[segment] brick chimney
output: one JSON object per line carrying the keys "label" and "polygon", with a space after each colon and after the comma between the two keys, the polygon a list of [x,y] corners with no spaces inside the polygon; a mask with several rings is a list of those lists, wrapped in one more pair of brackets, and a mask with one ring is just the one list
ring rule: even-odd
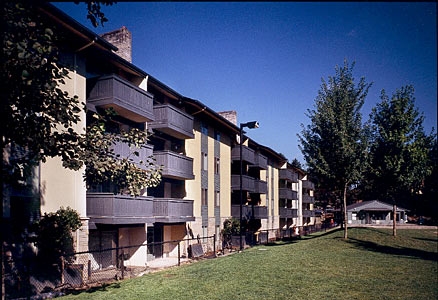
{"label": "brick chimney", "polygon": [[100,36],[118,48],[118,51],[116,52],[119,56],[132,63],[132,35],[130,31],[124,26],[120,27],[122,28],[103,34]]}
{"label": "brick chimney", "polygon": [[222,112],[218,112],[218,114],[232,123],[237,126],[237,112],[235,111],[224,111]]}

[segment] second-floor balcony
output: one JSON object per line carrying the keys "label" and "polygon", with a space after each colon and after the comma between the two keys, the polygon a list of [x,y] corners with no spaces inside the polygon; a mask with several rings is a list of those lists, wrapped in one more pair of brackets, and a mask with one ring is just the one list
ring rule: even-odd
{"label": "second-floor balcony", "polygon": [[132,197],[128,195],[116,195],[112,193],[87,193],[86,198],[87,217],[89,217],[91,222],[105,224],[129,224],[148,223],[154,221],[153,210],[154,205],[152,197]]}
{"label": "second-floor balcony", "polygon": [[313,204],[315,203],[314,197],[306,194],[303,194],[302,198],[302,202],[304,203],[308,203]]}
{"label": "second-floor balcony", "polygon": [[254,179],[254,193],[265,194],[266,194],[268,189],[267,184],[267,182],[262,180]]}
{"label": "second-floor balcony", "polygon": [[303,210],[302,212],[302,216],[305,217],[315,217],[315,211],[311,210]]}
{"label": "second-floor balcony", "polygon": [[[268,218],[268,211],[266,206],[250,205],[243,205],[242,208],[242,217],[245,219],[252,219],[250,218],[259,219],[264,219]],[[233,218],[240,218],[240,205],[232,205],[231,208],[231,213]]]}
{"label": "second-floor balcony", "polygon": [[165,177],[182,180],[187,180],[194,179],[193,168],[193,159],[184,155],[176,153],[171,151],[166,150],[164,151],[154,151],[154,156],[156,160],[156,164],[163,167],[162,172],[162,176]]}
{"label": "second-floor balcony", "polygon": [[135,122],[148,122],[154,120],[153,105],[153,96],[148,92],[115,75],[110,75],[106,76],[103,76],[96,79],[91,79],[87,81],[88,93],[87,103],[93,104],[94,106],[104,108],[104,109],[112,107],[120,116]]}
{"label": "second-floor balcony", "polygon": [[189,115],[177,108],[171,105],[166,104],[164,105],[155,105],[153,108],[155,119],[153,122],[148,123],[148,128],[156,129],[170,135],[180,139],[194,138],[193,129],[193,117]]}
{"label": "second-floor balcony", "polygon": [[250,167],[256,167],[265,170],[267,169],[267,157],[259,153],[254,153],[254,164]]}
{"label": "second-floor balcony", "polygon": [[[253,150],[248,147],[244,145],[242,145],[242,161],[246,162],[250,164],[254,164],[255,162],[255,154],[254,150]],[[231,157],[233,161],[240,161],[240,147],[241,146],[237,145],[231,149]]]}
{"label": "second-floor balcony", "polygon": [[303,180],[302,183],[302,187],[303,189],[314,190],[315,186],[314,188],[314,183],[310,181],[306,180]]}
{"label": "second-floor balcony", "polygon": [[193,213],[193,200],[166,198],[157,198],[141,196],[134,197],[127,195],[122,195],[110,193],[87,193],[86,199],[87,215],[92,223],[107,224],[135,224],[159,222],[166,223],[193,221],[195,220]]}
{"label": "second-floor balcony", "polygon": [[195,219],[193,212],[193,200],[178,199],[170,198],[155,198],[154,200],[153,213],[155,222],[170,223],[181,222],[194,221]]}
{"label": "second-floor balcony", "polygon": [[294,218],[298,217],[298,211],[297,209],[282,207],[280,207],[279,210],[279,214],[280,218]]}
{"label": "second-floor balcony", "polygon": [[292,190],[288,188],[279,188],[279,197],[282,199],[294,200],[298,200],[298,194],[297,192]]}
{"label": "second-floor balcony", "polygon": [[279,179],[282,179],[291,182],[298,182],[298,174],[289,169],[280,169],[279,172]]}
{"label": "second-floor balcony", "polygon": [[[129,143],[118,142],[112,146],[113,151],[114,149],[114,154],[119,155],[120,158],[129,158],[133,162],[139,164],[139,167],[146,170],[147,166],[146,161],[153,153],[153,146],[148,144],[144,145],[145,146],[141,148],[137,148],[131,147],[127,144]],[[144,165],[140,165],[140,161],[141,161],[146,164]],[[136,152],[139,154],[138,156],[133,153]]]}
{"label": "second-floor balcony", "polygon": [[[252,177],[246,175],[242,175],[242,190],[250,192],[255,192],[255,179]],[[231,186],[232,190],[240,190],[240,175],[231,175]]]}

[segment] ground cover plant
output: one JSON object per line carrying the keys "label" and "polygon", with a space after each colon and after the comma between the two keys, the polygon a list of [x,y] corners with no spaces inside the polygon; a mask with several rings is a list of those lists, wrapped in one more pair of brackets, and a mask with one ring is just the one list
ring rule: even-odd
{"label": "ground cover plant", "polygon": [[311,235],[295,241],[258,246],[229,256],[203,261],[150,274],[74,295],[67,295],[65,299],[197,299],[418,299],[438,299],[438,265],[437,230],[400,230],[397,237],[393,237],[391,229],[351,228],[348,241],[343,239],[343,232],[339,230]]}

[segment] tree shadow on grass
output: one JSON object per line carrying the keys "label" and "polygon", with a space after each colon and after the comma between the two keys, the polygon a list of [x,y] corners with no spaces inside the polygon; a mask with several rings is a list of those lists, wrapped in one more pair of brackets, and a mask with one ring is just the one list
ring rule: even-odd
{"label": "tree shadow on grass", "polygon": [[86,288],[80,289],[67,290],[66,293],[67,294],[77,295],[83,293],[92,293],[100,291],[108,291],[108,289],[110,289],[121,288],[120,283],[116,282],[118,283],[104,283],[100,285]]}
{"label": "tree shadow on grass", "polygon": [[420,259],[433,261],[438,262],[438,253],[432,252],[416,249],[403,247],[394,247],[382,245],[374,242],[360,240],[355,238],[349,238],[348,242],[358,247],[368,251],[378,252],[392,255],[401,256]]}
{"label": "tree shadow on grass", "polygon": [[306,240],[318,238],[325,236],[330,235],[334,233],[339,231],[343,231],[345,229],[339,228],[333,228],[335,229],[330,229],[327,231],[323,233],[319,232],[308,235],[302,236],[302,240]]}
{"label": "tree shadow on grass", "polygon": [[424,238],[416,238],[414,239],[423,241],[432,242],[438,242],[438,239],[434,239]]}

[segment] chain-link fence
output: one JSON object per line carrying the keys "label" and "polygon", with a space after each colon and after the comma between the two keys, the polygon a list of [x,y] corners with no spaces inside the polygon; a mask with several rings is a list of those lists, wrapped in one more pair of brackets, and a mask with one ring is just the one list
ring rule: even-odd
{"label": "chain-link fence", "polygon": [[[57,264],[45,265],[38,261],[36,255],[30,255],[25,251],[12,251],[4,248],[3,255],[3,276],[5,291],[5,299],[44,299],[61,295],[67,290],[97,286],[114,281],[138,276],[150,272],[150,264],[163,258],[163,249],[173,249],[174,265],[180,265],[182,260],[193,259],[204,257],[215,257],[218,252],[222,254],[240,249],[241,242],[243,248],[259,244],[265,244],[278,240],[294,239],[315,232],[325,230],[334,226],[328,224],[317,224],[295,228],[263,230],[255,232],[247,232],[242,235],[242,240],[239,235],[233,236],[227,243],[217,244],[215,235],[207,237],[142,244],[126,247],[92,250],[84,252],[78,252],[61,258]],[[146,263],[140,264],[133,263],[135,256],[143,259]],[[150,253],[160,253],[162,256],[155,257]]]}
{"label": "chain-link fence", "polygon": [[[150,271],[149,263],[163,259],[163,257],[153,257],[152,252],[163,254],[163,248],[175,249],[175,254],[172,258],[176,265],[180,265],[182,259],[187,259],[216,256],[216,235],[207,237],[151,243],[106,249],[93,250],[75,253],[60,258],[58,264],[48,265],[42,264],[35,255],[27,254],[22,251],[13,251],[6,249],[3,253],[3,276],[5,291],[5,299],[41,299],[50,298],[61,295],[68,289],[87,288],[118,280],[135,277]],[[134,257],[142,257],[143,264],[135,264]]]}

